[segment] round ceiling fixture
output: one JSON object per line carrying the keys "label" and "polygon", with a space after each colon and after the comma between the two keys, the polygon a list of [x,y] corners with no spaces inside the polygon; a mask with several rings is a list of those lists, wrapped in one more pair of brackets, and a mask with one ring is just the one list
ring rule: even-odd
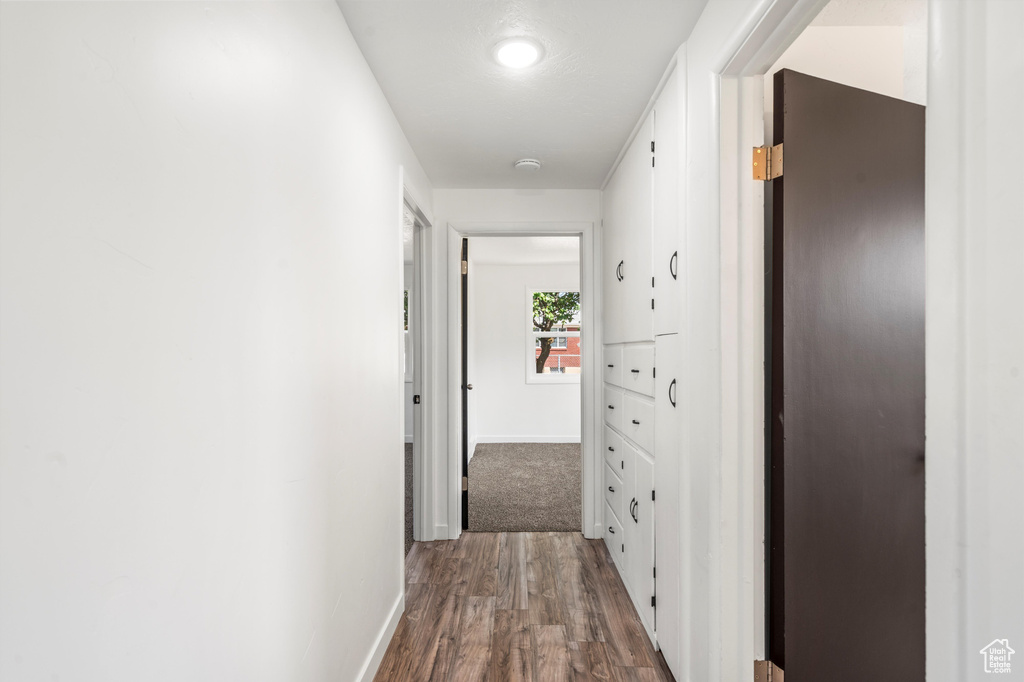
{"label": "round ceiling fixture", "polygon": [[514,167],[515,169],[522,170],[535,171],[541,169],[541,161],[534,159],[521,159],[515,162]]}
{"label": "round ceiling fixture", "polygon": [[494,47],[494,56],[498,63],[509,68],[520,69],[531,66],[538,62],[543,54],[540,44],[530,38],[519,37],[503,40]]}

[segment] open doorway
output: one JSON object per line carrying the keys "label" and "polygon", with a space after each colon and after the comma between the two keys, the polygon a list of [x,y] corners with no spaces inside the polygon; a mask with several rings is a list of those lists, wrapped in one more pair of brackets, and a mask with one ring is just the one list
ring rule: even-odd
{"label": "open doorway", "polygon": [[416,537],[415,529],[421,521],[421,478],[423,474],[423,449],[426,421],[423,414],[421,397],[424,393],[426,356],[424,345],[423,327],[424,313],[423,231],[430,225],[413,201],[407,198],[403,204],[402,231],[402,326],[403,330],[402,355],[404,388],[403,395],[404,523],[404,553],[408,554]]}
{"label": "open doorway", "polygon": [[579,236],[484,236],[465,238],[463,345],[465,350],[464,407],[464,435],[467,479],[465,529],[471,531],[580,531],[582,527],[582,457],[581,392],[583,337]]}

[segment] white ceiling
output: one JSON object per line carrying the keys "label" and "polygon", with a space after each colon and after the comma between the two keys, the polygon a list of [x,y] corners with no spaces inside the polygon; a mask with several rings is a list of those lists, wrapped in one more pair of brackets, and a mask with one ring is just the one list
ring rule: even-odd
{"label": "white ceiling", "polygon": [[[707,0],[337,0],[351,30],[430,179],[437,188],[598,188],[645,108],[673,54],[687,38]],[[496,64],[490,53],[501,39],[523,35],[541,42],[547,54],[537,66],[517,72]],[[519,158],[537,158],[545,164],[540,171],[515,171],[511,165]]]}
{"label": "white ceiling", "polygon": [[579,264],[579,241],[577,237],[470,237],[469,249],[471,262],[479,264],[513,265],[562,264]]}

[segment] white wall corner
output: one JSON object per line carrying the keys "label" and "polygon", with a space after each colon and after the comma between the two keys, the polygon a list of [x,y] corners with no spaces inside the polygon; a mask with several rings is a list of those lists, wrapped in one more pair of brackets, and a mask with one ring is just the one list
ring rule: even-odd
{"label": "white wall corner", "polygon": [[405,602],[405,595],[404,590],[399,595],[375,642],[374,646],[356,679],[360,682],[371,682],[376,674],[404,612]]}

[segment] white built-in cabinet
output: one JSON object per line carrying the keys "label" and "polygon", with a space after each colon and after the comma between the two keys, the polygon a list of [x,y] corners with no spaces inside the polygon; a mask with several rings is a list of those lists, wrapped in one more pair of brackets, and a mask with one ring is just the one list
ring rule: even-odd
{"label": "white built-in cabinet", "polygon": [[681,266],[684,261],[679,226],[682,207],[680,173],[682,115],[681,86],[675,73],[669,76],[655,104],[604,190],[602,234],[603,404],[604,539],[650,638],[662,650],[671,669],[680,671],[682,576],[679,422],[678,396],[682,355],[677,335],[682,321]]}
{"label": "white built-in cabinet", "polygon": [[654,132],[654,115],[650,114],[623,157],[615,173],[604,190],[602,219],[603,285],[604,339],[606,343],[618,343],[653,339],[653,320],[651,271],[653,154],[651,148]]}
{"label": "white built-in cabinet", "polygon": [[605,364],[623,362],[620,385],[606,383],[604,388],[605,406],[604,438],[606,523],[605,534],[606,543],[652,641],[655,637],[655,557],[654,422],[655,414],[654,391],[654,346],[650,344],[606,347]]}

